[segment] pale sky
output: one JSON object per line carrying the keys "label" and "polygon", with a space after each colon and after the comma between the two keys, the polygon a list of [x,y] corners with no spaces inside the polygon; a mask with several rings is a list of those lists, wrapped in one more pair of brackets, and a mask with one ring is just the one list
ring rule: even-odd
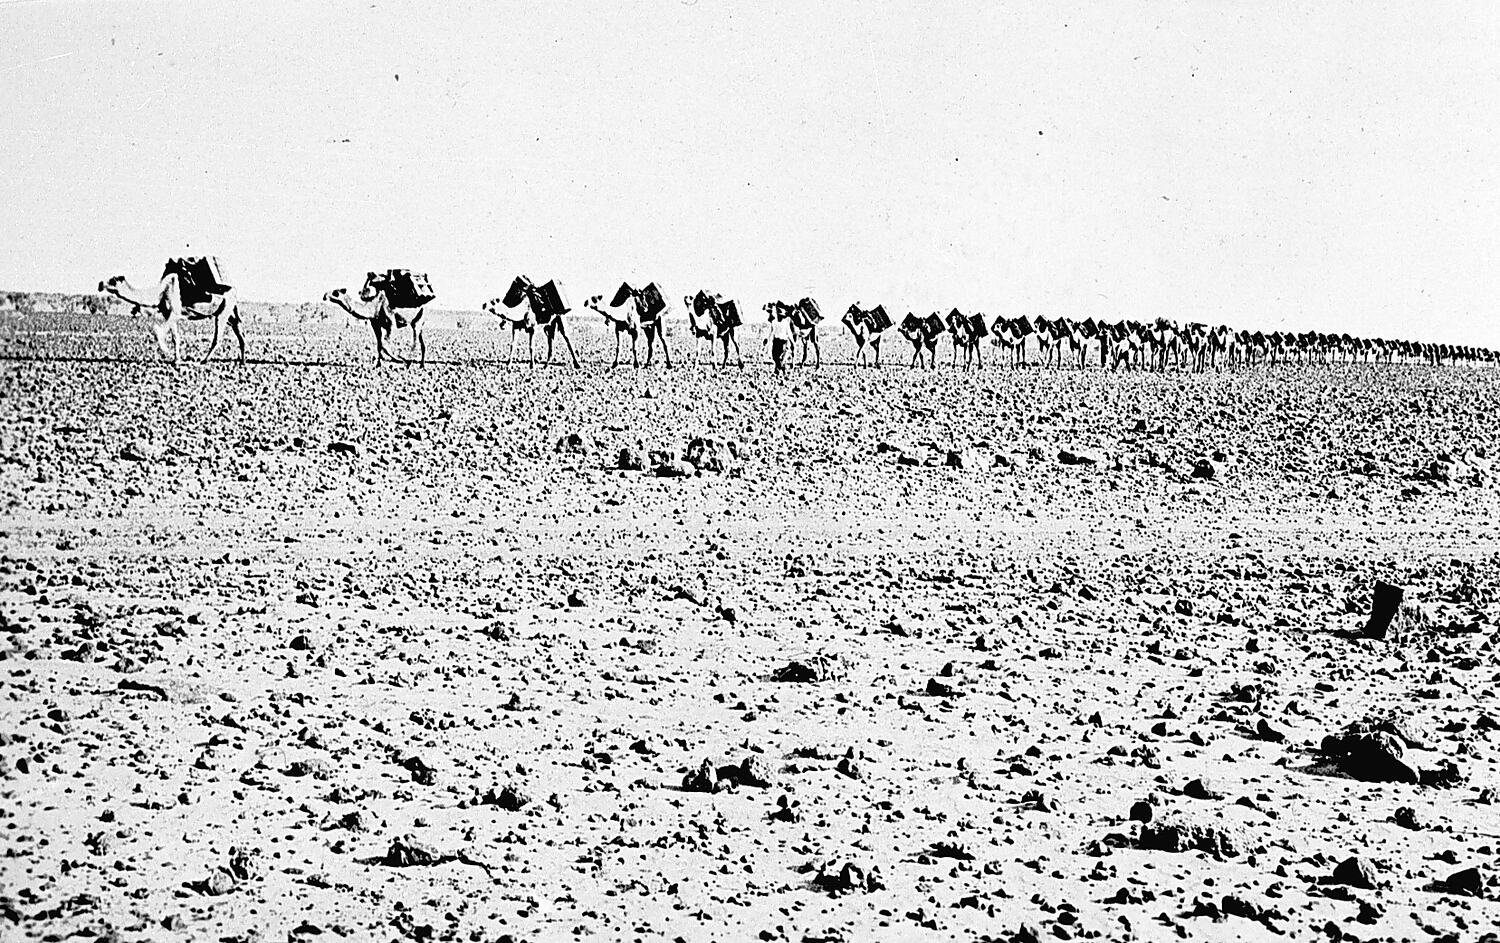
{"label": "pale sky", "polygon": [[701,288],[727,293],[755,311],[764,300],[812,295],[833,315],[853,301],[924,313],[935,308],[1114,319],[1159,317],[1500,346],[1500,4],[1429,2],[913,3],[687,0],[592,3],[281,2],[188,3],[0,0],[0,288],[86,292],[110,273],[151,280],[169,254],[210,253],[222,257],[246,299],[308,301],[375,268],[428,270],[443,307],[475,308],[519,274],[562,279],[575,306],[626,281],[657,280],[672,301]]}

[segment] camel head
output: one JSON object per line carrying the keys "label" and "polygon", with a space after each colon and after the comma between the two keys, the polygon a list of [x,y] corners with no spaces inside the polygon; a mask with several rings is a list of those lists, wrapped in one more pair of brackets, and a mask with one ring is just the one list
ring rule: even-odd
{"label": "camel head", "polygon": [[325,293],[323,297],[323,301],[333,303],[346,302],[349,294],[348,288],[338,288]]}
{"label": "camel head", "polygon": [[115,275],[104,281],[100,282],[97,289],[99,293],[116,293],[120,287],[126,283],[126,277],[123,275]]}

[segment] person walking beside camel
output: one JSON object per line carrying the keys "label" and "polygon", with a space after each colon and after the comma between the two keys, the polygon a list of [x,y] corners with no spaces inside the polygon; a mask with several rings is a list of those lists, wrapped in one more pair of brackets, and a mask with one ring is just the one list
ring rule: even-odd
{"label": "person walking beside camel", "polygon": [[787,360],[792,338],[792,325],[789,315],[773,315],[771,323],[772,328],[769,340],[775,372],[779,374],[787,372]]}

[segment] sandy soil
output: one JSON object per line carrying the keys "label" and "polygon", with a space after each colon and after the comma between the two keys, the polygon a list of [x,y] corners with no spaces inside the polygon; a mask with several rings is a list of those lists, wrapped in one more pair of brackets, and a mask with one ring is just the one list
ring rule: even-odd
{"label": "sandy soil", "polygon": [[[1499,384],[1492,370],[1312,366],[1203,377],[1028,371],[810,371],[603,370],[604,336],[582,338],[583,371],[466,363],[493,355],[499,333],[457,330],[432,339],[439,365],[371,371],[358,332],[250,334],[254,364],[172,368],[149,362],[144,332],[42,335],[37,324],[7,323],[0,338],[0,938],[684,940],[1125,939],[1494,939],[1496,900],[1497,491]],[[1323,738],[1363,719],[1390,720],[1430,785],[1350,779],[1322,748]],[[696,435],[734,441],[726,471],[657,478],[649,452],[681,453]],[[1360,638],[1375,579],[1401,584],[1416,603],[1388,641]],[[647,471],[617,470],[619,449],[639,449]],[[812,680],[774,680],[795,661]]]}

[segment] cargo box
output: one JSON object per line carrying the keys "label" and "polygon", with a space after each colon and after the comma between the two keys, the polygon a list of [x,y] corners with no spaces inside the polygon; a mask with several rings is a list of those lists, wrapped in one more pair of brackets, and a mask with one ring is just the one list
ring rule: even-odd
{"label": "cargo box", "polygon": [[388,271],[384,283],[388,304],[398,308],[421,308],[436,298],[427,275],[402,269],[393,269]]}
{"label": "cargo box", "polygon": [[737,303],[733,299],[718,304],[719,319],[718,323],[721,330],[726,330],[739,327],[742,323]]}
{"label": "cargo box", "polygon": [[561,287],[555,280],[550,280],[536,289],[536,295],[540,303],[534,312],[538,323],[545,325],[571,310]]}
{"label": "cargo box", "polygon": [[875,308],[867,312],[868,326],[869,333],[880,333],[890,329],[893,323],[891,316],[887,313],[883,306],[876,306]]}
{"label": "cargo box", "polygon": [[988,326],[985,322],[984,315],[980,313],[975,313],[969,317],[970,327],[971,333],[974,338],[983,338],[988,336],[989,332]]}
{"label": "cargo box", "polygon": [[667,307],[664,297],[656,283],[652,282],[640,290],[638,311],[642,321],[649,322],[658,320]]}

